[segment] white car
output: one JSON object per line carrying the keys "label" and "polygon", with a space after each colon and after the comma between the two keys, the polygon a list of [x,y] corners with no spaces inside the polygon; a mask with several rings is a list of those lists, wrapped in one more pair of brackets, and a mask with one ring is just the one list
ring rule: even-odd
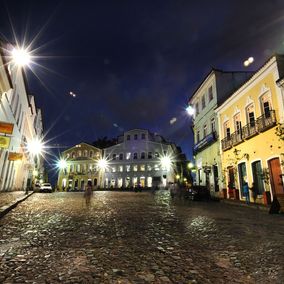
{"label": "white car", "polygon": [[52,191],[52,187],[50,183],[43,183],[42,185],[41,183],[40,191],[43,192],[50,192],[51,193]]}

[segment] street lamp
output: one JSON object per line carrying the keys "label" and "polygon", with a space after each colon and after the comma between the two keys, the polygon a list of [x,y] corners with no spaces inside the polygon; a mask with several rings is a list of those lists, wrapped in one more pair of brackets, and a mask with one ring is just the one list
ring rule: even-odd
{"label": "street lamp", "polygon": [[63,169],[67,168],[67,161],[65,159],[60,159],[57,163],[57,167],[61,170],[65,170]]}
{"label": "street lamp", "polygon": [[28,66],[31,62],[31,55],[28,51],[27,49],[21,48],[14,48],[11,53],[12,56],[12,60],[14,64],[20,67]]}
{"label": "street lamp", "polygon": [[37,156],[42,154],[43,150],[43,143],[40,139],[36,138],[32,140],[27,143],[27,151],[34,156]]}
{"label": "street lamp", "polygon": [[104,171],[105,171],[108,166],[108,161],[104,158],[102,158],[97,161],[97,165],[99,168],[100,169]]}
{"label": "street lamp", "polygon": [[193,116],[195,114],[195,110],[193,106],[192,105],[188,105],[188,108],[187,106],[186,110],[188,114],[188,115]]}
{"label": "street lamp", "polygon": [[163,169],[166,169],[168,171],[170,170],[173,164],[173,160],[170,156],[164,155],[166,156],[162,156],[160,159],[160,163]]}

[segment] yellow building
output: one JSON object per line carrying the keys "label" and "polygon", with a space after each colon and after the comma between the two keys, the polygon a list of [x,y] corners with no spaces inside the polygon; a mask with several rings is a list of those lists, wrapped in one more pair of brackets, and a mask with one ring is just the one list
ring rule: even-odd
{"label": "yellow building", "polygon": [[243,186],[246,180],[250,188],[255,188],[255,195],[250,189],[250,201],[254,200],[258,203],[269,204],[275,195],[279,194],[284,194],[283,184],[284,143],[277,134],[277,127],[284,122],[284,105],[281,91],[276,82],[283,78],[284,70],[284,56],[276,55],[268,60],[253,76],[230,96],[216,111],[218,118],[218,124],[221,141],[220,148],[222,168],[223,197],[245,200],[245,196]]}
{"label": "yellow building", "polygon": [[81,143],[77,145],[62,152],[61,161],[64,161],[60,166],[58,178],[58,189],[63,191],[67,190],[71,191],[84,190],[86,185],[90,185],[95,189],[101,184],[102,178],[100,170],[97,165],[98,160],[100,160],[102,156],[102,150],[86,143]]}

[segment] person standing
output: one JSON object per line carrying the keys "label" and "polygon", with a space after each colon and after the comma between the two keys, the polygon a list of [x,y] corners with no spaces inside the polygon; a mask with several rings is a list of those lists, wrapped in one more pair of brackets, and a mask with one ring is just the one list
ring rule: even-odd
{"label": "person standing", "polygon": [[245,197],[247,205],[248,204],[250,203],[249,189],[248,184],[246,180],[247,179],[244,179],[243,188],[243,193]]}

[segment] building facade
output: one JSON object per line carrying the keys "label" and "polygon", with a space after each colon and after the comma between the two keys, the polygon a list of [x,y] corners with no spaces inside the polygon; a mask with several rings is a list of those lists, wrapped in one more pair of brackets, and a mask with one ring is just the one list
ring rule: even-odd
{"label": "building facade", "polygon": [[106,188],[119,188],[142,187],[147,187],[166,186],[170,182],[174,182],[175,176],[175,165],[173,161],[177,153],[177,149],[175,145],[166,141],[162,136],[155,134],[143,129],[134,129],[123,133],[124,134],[118,138],[118,143],[115,145],[104,149],[104,158],[108,161],[104,176],[104,182],[103,186]]}
{"label": "building facade", "polygon": [[227,98],[236,87],[241,85],[251,74],[250,72],[226,72],[216,69],[212,69],[210,73],[204,79],[189,100],[189,104],[193,109],[192,125],[194,134],[194,142],[193,153],[195,158],[197,170],[196,175],[196,185],[206,186],[209,189],[212,196],[219,197],[219,183],[221,171],[221,162],[219,144],[219,140],[218,119],[215,113],[215,109]]}
{"label": "building facade", "polygon": [[[0,146],[0,190],[4,191],[16,189],[24,189],[31,186],[35,179],[39,177],[36,171],[36,163],[34,155],[27,151],[27,144],[36,139],[41,139],[43,131],[42,124],[35,124],[37,119],[42,120],[40,111],[36,112],[34,97],[28,94],[27,82],[23,68],[14,65],[9,59],[9,52],[13,49],[13,45],[1,42],[0,53],[0,87],[1,91],[0,96],[0,137],[1,141]],[[38,162],[43,168],[43,161],[39,158]],[[36,135],[38,131],[39,136]]]}
{"label": "building facade", "polygon": [[102,150],[95,147],[89,144],[83,142],[68,149],[63,152],[61,158],[64,164],[59,170],[58,179],[57,185],[59,190],[63,191],[68,190],[84,190],[87,185],[91,186],[95,189],[99,187],[103,182],[103,173],[98,166],[98,162],[102,157]]}
{"label": "building facade", "polygon": [[[218,127],[221,138],[220,150],[222,162],[223,197],[245,200],[245,193],[243,189],[244,182],[247,182],[249,186],[255,189],[255,198],[257,203],[269,204],[275,195],[284,194],[283,185],[284,140],[277,133],[277,128],[284,123],[284,109],[283,96],[281,92],[281,83],[278,87],[279,78],[283,78],[284,70],[284,57],[277,55],[271,58],[246,82],[227,99],[216,111],[219,123]],[[252,191],[249,198],[253,200]]]}

